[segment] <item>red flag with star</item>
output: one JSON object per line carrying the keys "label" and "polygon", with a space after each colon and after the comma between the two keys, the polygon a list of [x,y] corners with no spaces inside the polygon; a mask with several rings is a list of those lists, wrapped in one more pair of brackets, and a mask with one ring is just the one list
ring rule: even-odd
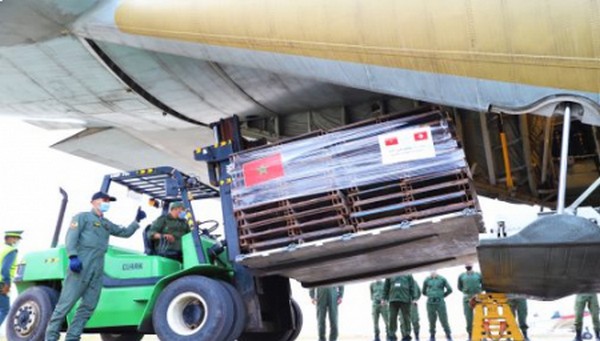
{"label": "red flag with star", "polygon": [[285,176],[281,154],[278,153],[273,155],[248,162],[242,165],[245,187],[251,187],[271,180]]}

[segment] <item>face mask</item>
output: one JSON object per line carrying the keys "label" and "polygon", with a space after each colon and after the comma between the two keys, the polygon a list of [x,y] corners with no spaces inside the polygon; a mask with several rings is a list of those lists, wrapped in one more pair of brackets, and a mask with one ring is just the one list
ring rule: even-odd
{"label": "face mask", "polygon": [[20,241],[16,240],[18,241],[16,241],[11,245],[16,248],[20,243]]}
{"label": "face mask", "polygon": [[472,269],[472,267],[470,266],[466,266],[468,267],[465,267],[467,271],[471,271]]}
{"label": "face mask", "polygon": [[110,206],[111,205],[107,202],[101,202],[99,208],[100,211],[103,212],[107,212],[109,210]]}
{"label": "face mask", "polygon": [[178,217],[181,219],[186,219],[186,217],[187,213],[184,211],[183,211],[179,213]]}

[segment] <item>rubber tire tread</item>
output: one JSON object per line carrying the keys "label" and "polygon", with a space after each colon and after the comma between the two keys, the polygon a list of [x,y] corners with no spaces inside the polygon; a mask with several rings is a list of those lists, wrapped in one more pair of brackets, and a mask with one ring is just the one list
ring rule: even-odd
{"label": "rubber tire tread", "polygon": [[[152,318],[155,331],[159,339],[171,341],[206,341],[223,340],[226,336],[233,324],[233,305],[229,298],[224,300],[223,297],[228,297],[226,289],[217,281],[203,276],[192,275],[180,278],[174,281],[165,287],[159,296],[154,307]],[[167,315],[167,310],[170,303],[174,298],[180,294],[186,292],[194,292],[203,298],[207,306],[207,312],[205,325],[193,334],[189,335],[181,335],[172,330],[168,324]]]}
{"label": "rubber tire tread", "polygon": [[234,311],[234,316],[233,325],[230,332],[223,341],[232,341],[237,340],[245,328],[247,319],[247,314],[246,310],[245,305],[241,296],[236,288],[232,284],[225,282],[220,282],[225,288],[228,292],[232,300]]}
{"label": "rubber tire tread", "polygon": [[[21,293],[12,304],[6,319],[6,336],[8,340],[15,341],[44,341],[46,328],[58,299],[58,294],[55,290],[45,286],[34,286]],[[40,319],[33,333],[24,338],[19,336],[11,326],[19,307],[24,303],[30,300],[36,302],[40,309]]]}
{"label": "rubber tire tread", "polygon": [[289,337],[287,341],[293,341],[297,339],[302,329],[303,323],[303,315],[300,307],[298,303],[293,299],[291,299],[291,301],[293,317],[295,321],[295,328],[294,328],[292,333]]}

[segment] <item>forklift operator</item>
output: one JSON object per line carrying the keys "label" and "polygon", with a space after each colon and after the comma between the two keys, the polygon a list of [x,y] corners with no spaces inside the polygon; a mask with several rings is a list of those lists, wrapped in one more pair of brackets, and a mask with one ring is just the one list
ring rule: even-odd
{"label": "forklift operator", "polygon": [[157,254],[166,257],[181,261],[182,261],[182,256],[181,237],[190,231],[185,219],[186,212],[184,204],[181,202],[172,202],[169,207],[169,213],[161,216],[154,221],[147,233],[153,244]]}

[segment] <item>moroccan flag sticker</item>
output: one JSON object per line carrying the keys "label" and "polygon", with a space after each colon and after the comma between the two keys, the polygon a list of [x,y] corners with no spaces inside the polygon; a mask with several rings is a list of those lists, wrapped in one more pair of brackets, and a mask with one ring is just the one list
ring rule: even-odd
{"label": "moroccan flag sticker", "polygon": [[282,177],[285,175],[281,155],[282,154],[278,153],[270,156],[248,162],[243,165],[243,174],[245,187],[250,187]]}
{"label": "moroccan flag sticker", "polygon": [[434,144],[430,126],[421,126],[423,127],[406,128],[378,136],[382,160],[382,164],[391,164],[400,162],[404,162],[435,157],[436,156]]}

